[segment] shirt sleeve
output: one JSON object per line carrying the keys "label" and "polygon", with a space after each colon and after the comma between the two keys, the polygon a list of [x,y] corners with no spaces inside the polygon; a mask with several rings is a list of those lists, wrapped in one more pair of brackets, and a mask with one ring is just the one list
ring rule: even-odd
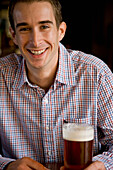
{"label": "shirt sleeve", "polygon": [[98,108],[97,112],[98,116],[98,126],[101,131],[103,135],[99,137],[99,144],[100,142],[102,146],[105,146],[106,150],[101,154],[94,157],[93,160],[94,161],[102,161],[104,164],[107,170],[109,170],[113,169],[113,75],[112,73],[106,65],[103,72],[103,70],[102,70],[98,80],[98,102],[97,104]]}
{"label": "shirt sleeve", "polygon": [[99,161],[103,162],[106,169],[107,170],[112,170],[113,168],[113,147],[112,149],[112,153],[108,151],[107,152],[103,152],[103,153],[94,157],[93,156],[93,161]]}
{"label": "shirt sleeve", "polygon": [[13,159],[2,157],[0,154],[0,170],[3,170],[6,166],[7,165],[12,162],[16,160],[14,159]]}

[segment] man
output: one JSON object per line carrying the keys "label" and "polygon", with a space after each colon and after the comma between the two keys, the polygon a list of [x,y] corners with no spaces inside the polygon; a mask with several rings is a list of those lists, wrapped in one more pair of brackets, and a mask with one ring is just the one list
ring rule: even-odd
{"label": "man", "polygon": [[[95,131],[94,137],[95,135],[93,150],[94,155],[93,162],[86,170],[109,169],[113,169],[113,86],[113,75],[107,66],[100,60],[95,57],[78,51],[66,50],[65,48],[60,42],[64,37],[66,29],[66,24],[62,20],[60,3],[56,0],[10,0],[9,15],[11,26],[10,30],[15,44],[20,48],[21,55],[12,54],[4,58],[0,59],[0,133],[2,152],[0,159],[0,168],[8,170],[24,169],[46,169],[42,164],[45,162],[63,162],[63,149],[62,129],[63,121],[88,123],[94,125]],[[103,146],[107,148],[103,153],[99,155],[99,149]]]}

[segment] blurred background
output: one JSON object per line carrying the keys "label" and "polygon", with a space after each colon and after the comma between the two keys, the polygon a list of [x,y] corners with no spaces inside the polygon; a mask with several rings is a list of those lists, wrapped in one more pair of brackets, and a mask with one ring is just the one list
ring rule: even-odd
{"label": "blurred background", "polygon": [[[105,1],[97,0],[93,0],[89,1],[85,0],[60,0],[62,7],[63,18],[64,20],[67,24],[67,29],[66,34],[62,42],[67,48],[70,48],[74,50],[79,50],[88,53],[92,54],[103,60],[110,68],[113,72],[113,0],[103,0]],[[11,38],[9,31],[8,14],[8,10],[7,12],[9,0],[0,0],[0,57],[2,57],[11,53],[14,52],[18,53],[18,49],[14,44]]]}

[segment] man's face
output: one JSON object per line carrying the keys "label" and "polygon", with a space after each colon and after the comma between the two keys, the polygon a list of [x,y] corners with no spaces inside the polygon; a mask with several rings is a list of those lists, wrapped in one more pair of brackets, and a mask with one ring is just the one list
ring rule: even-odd
{"label": "man's face", "polygon": [[13,39],[16,45],[17,44],[18,45],[21,52],[26,61],[27,66],[30,70],[43,68],[50,69],[58,60],[58,48],[59,42],[63,37],[65,33],[65,23],[62,22],[58,29],[56,25],[55,17],[54,14],[53,9],[50,3],[48,2],[41,2],[25,3],[21,2],[16,4],[13,14],[15,27],[15,32],[12,30]]}

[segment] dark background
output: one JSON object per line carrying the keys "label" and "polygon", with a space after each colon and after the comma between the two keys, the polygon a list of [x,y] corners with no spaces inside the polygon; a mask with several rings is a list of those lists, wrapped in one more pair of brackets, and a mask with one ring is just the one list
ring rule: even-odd
{"label": "dark background", "polygon": [[65,37],[63,43],[69,47],[76,50],[80,50],[95,55],[107,63],[107,64],[112,70],[113,72],[113,0],[103,0],[105,1],[97,0],[86,1],[76,0],[61,0],[63,15],[65,22],[66,20],[67,26],[67,32]]}
{"label": "dark background", "polygon": [[[85,0],[81,1],[82,0],[60,0],[62,7],[63,18],[64,20],[67,24],[67,29],[65,37],[62,42],[67,48],[72,48],[70,49],[79,50],[88,53],[92,54],[103,60],[111,69],[113,72],[113,0],[102,0],[104,1],[98,0],[93,0],[89,1]],[[3,37],[3,28],[5,24],[1,23],[0,21],[0,26],[2,30],[1,41],[1,47],[2,51],[1,53],[1,57],[15,50],[15,47],[13,43],[10,38],[10,37],[5,36],[5,32]],[[7,9],[8,4],[9,0],[0,0],[0,10],[5,9]]]}

